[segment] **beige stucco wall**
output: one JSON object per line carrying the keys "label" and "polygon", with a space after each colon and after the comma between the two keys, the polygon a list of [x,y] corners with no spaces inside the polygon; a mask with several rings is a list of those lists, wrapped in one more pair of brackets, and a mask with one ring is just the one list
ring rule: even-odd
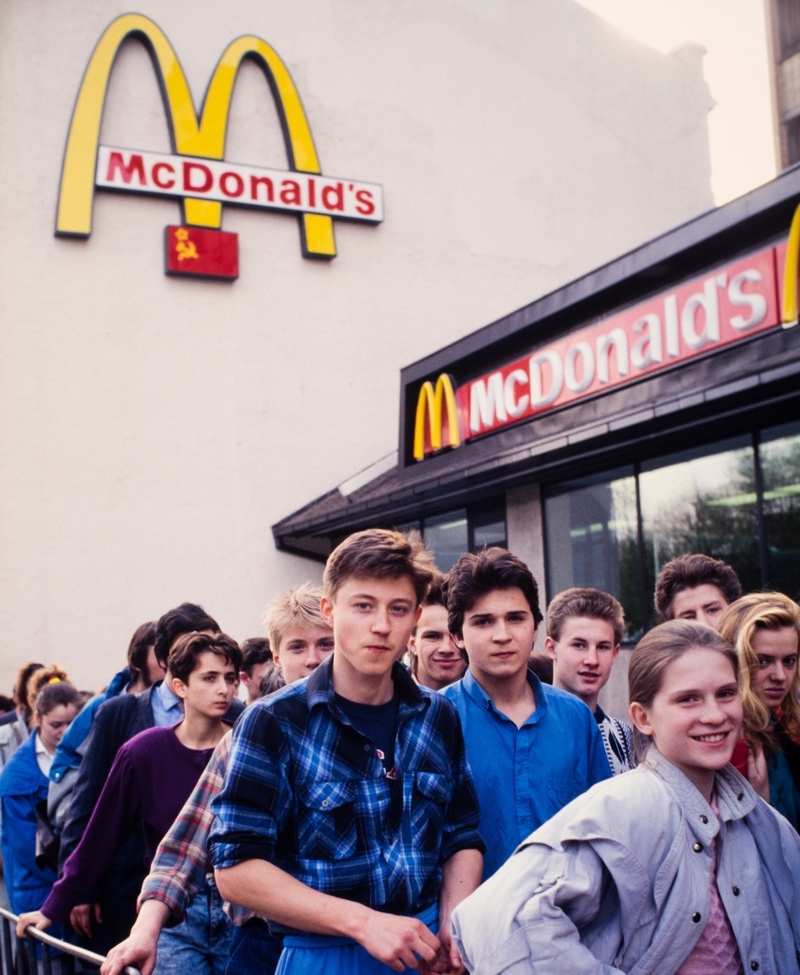
{"label": "beige stucco wall", "polygon": [[[0,7],[0,430],[0,665],[7,686],[24,659],[59,660],[88,688],[106,683],[136,625],[185,599],[201,602],[237,639],[260,633],[260,614],[273,590],[320,574],[318,565],[275,551],[270,525],[387,453],[396,445],[399,368],[711,206],[706,116],[710,103],[695,51],[682,59],[663,56],[628,39],[569,0],[522,0],[368,3],[363,0],[240,0],[234,5],[197,1],[6,0]],[[329,264],[302,259],[296,217],[227,209],[222,228],[239,233],[241,278],[233,285],[167,278],[163,272],[163,227],[180,219],[175,202],[97,193],[92,236],[87,241],[56,239],[53,233],[61,161],[74,98],[93,46],[112,18],[132,9],[155,19],[178,53],[198,105],[222,47],[239,34],[254,33],[271,43],[287,63],[304,101],[324,173],[379,182],[384,188],[387,220],[379,227],[337,224],[338,257]],[[100,141],[138,149],[170,150],[163,109],[148,57],[139,43],[125,45],[113,72]],[[226,158],[256,165],[287,166],[274,106],[259,69],[245,63],[234,96]]]}

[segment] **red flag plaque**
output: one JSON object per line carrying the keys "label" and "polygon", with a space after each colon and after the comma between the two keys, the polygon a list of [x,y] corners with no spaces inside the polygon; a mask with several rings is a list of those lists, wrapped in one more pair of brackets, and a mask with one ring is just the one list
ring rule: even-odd
{"label": "red flag plaque", "polygon": [[238,279],[238,234],[219,230],[189,226],[178,226],[168,225],[166,229],[165,241],[166,245],[166,274],[171,275],[186,275],[210,278],[233,280]]}

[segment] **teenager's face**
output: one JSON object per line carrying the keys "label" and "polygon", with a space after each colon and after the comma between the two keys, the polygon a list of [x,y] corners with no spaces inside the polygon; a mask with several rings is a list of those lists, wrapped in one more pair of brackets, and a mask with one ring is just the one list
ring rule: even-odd
{"label": "teenager's face", "polygon": [[158,681],[163,679],[165,675],[165,669],[157,659],[155,655],[154,645],[151,645],[148,649],[143,675],[147,688]]}
{"label": "teenager's face", "polygon": [[718,630],[720,618],[728,604],[721,590],[713,584],[704,584],[680,591],[673,597],[672,604],[673,619],[679,619],[696,620]]}
{"label": "teenager's face", "polygon": [[186,684],[173,677],[173,688],[177,696],[183,699],[186,712],[190,710],[206,718],[221,718],[229,708],[238,686],[238,674],[232,663],[226,662],[224,657],[211,651],[205,651],[198,656],[194,671],[190,673]]}
{"label": "teenager's face", "polygon": [[310,626],[296,625],[285,632],[274,655],[275,664],[281,671],[287,684],[290,684],[309,675],[330,655],[334,648],[333,630],[327,626]]}
{"label": "teenager's face", "polygon": [[631,704],[630,712],[633,722],[642,733],[652,738],[662,755],[683,771],[704,795],[709,796],[713,785],[714,773],[729,762],[740,733],[742,722],[742,704],[732,663],[721,653],[707,648],[697,648],[686,652],[667,666],[662,685],[649,708],[645,708],[636,703]]}
{"label": "teenager's face", "polygon": [[38,724],[40,738],[46,749],[50,754],[54,753],[58,744],[66,731],[70,723],[79,711],[76,705],[57,705],[45,715],[38,715]]}
{"label": "teenager's face", "polygon": [[342,584],[333,600],[323,597],[321,604],[323,616],[333,627],[335,647],[334,669],[349,685],[361,683],[365,679],[371,682],[388,678],[393,664],[405,652],[418,615],[416,592],[408,576],[396,578],[349,578]]}
{"label": "teenager's face", "polygon": [[784,627],[777,630],[758,629],[752,639],[752,646],[758,658],[758,669],[751,681],[753,691],[758,699],[770,709],[777,709],[791,689],[798,665],[798,635],[793,627]]}
{"label": "teenager's face", "polygon": [[422,606],[415,632],[410,641],[417,659],[417,672],[416,677],[419,684],[437,690],[449,685],[463,676],[466,666],[448,629],[448,616],[447,609],[440,605]]}
{"label": "teenager's face", "polygon": [[562,626],[558,641],[548,636],[545,642],[545,649],[554,661],[554,685],[573,693],[587,702],[592,709],[596,708],[597,696],[600,690],[608,681],[612,667],[619,653],[619,645],[616,641],[613,626],[606,620],[581,617],[566,618]]}
{"label": "teenager's face", "polygon": [[259,691],[261,679],[264,673],[270,665],[269,660],[268,662],[253,664],[249,676],[245,670],[240,671],[239,676],[241,681],[245,686],[248,696],[248,702],[254,702],[260,695]]}
{"label": "teenager's face", "polygon": [[526,669],[537,631],[530,605],[521,589],[514,588],[493,590],[481,596],[465,614],[462,627],[462,639],[468,655],[470,669],[478,681],[483,675],[492,679],[511,678]]}

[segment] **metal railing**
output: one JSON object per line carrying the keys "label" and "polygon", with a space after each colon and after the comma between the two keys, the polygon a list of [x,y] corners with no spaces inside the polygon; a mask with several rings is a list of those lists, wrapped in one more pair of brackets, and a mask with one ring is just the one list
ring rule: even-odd
{"label": "metal railing", "polygon": [[[34,927],[28,927],[25,937],[18,938],[15,932],[17,916],[5,909],[0,908],[0,972],[4,975],[76,975],[83,972],[96,972],[105,961],[105,957],[56,938]],[[130,966],[123,969],[123,975],[140,975],[139,970]],[[61,953],[54,957],[51,948]]]}

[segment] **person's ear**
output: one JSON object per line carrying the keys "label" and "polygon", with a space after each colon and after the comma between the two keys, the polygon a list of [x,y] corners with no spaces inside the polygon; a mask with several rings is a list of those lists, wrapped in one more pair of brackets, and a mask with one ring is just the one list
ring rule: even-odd
{"label": "person's ear", "polygon": [[548,636],[545,640],[544,647],[545,652],[552,660],[556,660],[556,642],[552,637]]}
{"label": "person's ear", "polygon": [[186,698],[187,694],[187,685],[180,679],[173,676],[167,675],[166,680],[169,681],[169,684],[175,695],[182,700]]}
{"label": "person's ear", "polygon": [[327,626],[333,628],[333,614],[334,606],[333,601],[326,596],[322,596],[320,602],[320,612]]}
{"label": "person's ear", "polygon": [[644,735],[648,737],[652,737],[653,731],[648,709],[637,702],[632,702],[629,708],[629,714],[632,722],[636,729]]}

